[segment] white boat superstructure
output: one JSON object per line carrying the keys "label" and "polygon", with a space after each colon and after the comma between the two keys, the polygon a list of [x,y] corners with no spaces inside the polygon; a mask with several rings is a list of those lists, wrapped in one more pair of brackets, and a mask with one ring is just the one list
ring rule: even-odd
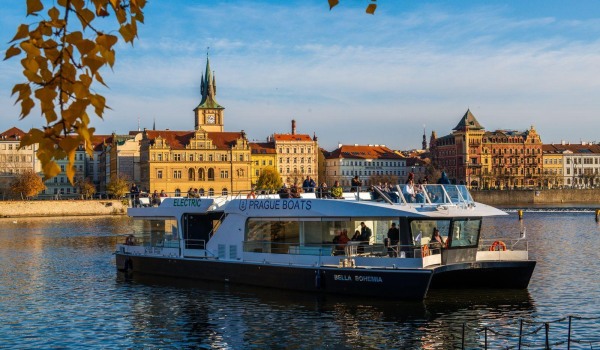
{"label": "white boat superstructure", "polygon": [[[411,202],[412,197],[404,196],[401,185],[391,192],[380,191],[344,193],[344,199],[329,199],[321,193],[304,193],[298,198],[283,198],[279,195],[260,195],[256,198],[167,198],[157,207],[130,208],[128,214],[147,223],[149,230],[117,248],[117,267],[136,272],[252,284],[285,288],[418,299],[424,297],[429,287],[457,287],[490,286],[489,278],[484,275],[490,272],[510,276],[507,287],[522,288],[526,287],[536,262],[529,260],[527,249],[511,249],[503,242],[490,244],[494,251],[481,247],[480,236],[482,217],[506,214],[493,207],[474,202],[465,186],[447,185],[423,185],[417,202]],[[433,229],[440,233],[444,244],[431,242]]]}

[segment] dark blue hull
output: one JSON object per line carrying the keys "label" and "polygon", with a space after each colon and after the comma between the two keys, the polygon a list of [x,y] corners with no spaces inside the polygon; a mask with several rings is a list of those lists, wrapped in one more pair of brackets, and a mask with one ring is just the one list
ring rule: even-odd
{"label": "dark blue hull", "polygon": [[285,266],[280,265],[222,261],[214,259],[187,259],[140,256],[116,253],[116,263],[118,269],[138,273],[183,278],[215,281],[303,291],[378,297],[407,300],[423,300],[426,294],[432,277],[432,270],[426,269],[365,269],[361,268],[313,267]]}
{"label": "dark blue hull", "polygon": [[533,273],[536,263],[535,261],[484,261],[486,262],[462,263],[440,266],[435,268],[431,283],[430,288],[440,289],[451,288],[479,288],[502,289],[526,289]]}

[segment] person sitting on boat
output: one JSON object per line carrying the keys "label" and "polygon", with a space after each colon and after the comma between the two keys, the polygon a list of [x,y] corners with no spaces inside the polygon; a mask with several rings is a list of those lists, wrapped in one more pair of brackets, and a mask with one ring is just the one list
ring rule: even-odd
{"label": "person sitting on boat", "polygon": [[340,182],[336,180],[331,190],[331,196],[335,199],[343,199],[343,190],[339,183]]}
{"label": "person sitting on boat", "polygon": [[154,190],[153,194],[152,195],[152,204],[155,205],[159,205],[160,203],[159,194],[157,190]]}
{"label": "person sitting on boat", "polygon": [[403,194],[407,203],[414,203],[416,195],[415,194],[414,183],[412,179],[409,179],[407,183],[405,185],[403,190]]}
{"label": "person sitting on boat", "polygon": [[351,181],[352,189],[351,187],[351,192],[356,192],[360,191],[362,185],[362,181],[360,180],[358,175],[355,175],[353,179]]}
{"label": "person sitting on boat", "polygon": [[292,187],[290,192],[291,194],[291,198],[301,198],[302,189],[295,183]]}
{"label": "person sitting on boat", "polygon": [[351,241],[360,241],[361,233],[359,230],[356,230],[352,238],[351,237]]}
{"label": "person sitting on boat", "polygon": [[450,181],[445,172],[443,172],[442,171],[441,176],[437,183],[440,184],[450,184]]}
{"label": "person sitting on boat", "polygon": [[370,228],[363,222],[361,222],[361,224],[360,241],[365,242],[369,242],[372,235],[372,232]]}
{"label": "person sitting on boat", "polygon": [[335,255],[340,255],[344,253],[346,245],[350,240],[350,239],[347,234],[347,230],[343,229],[340,233],[340,234],[335,236],[332,242],[336,244],[335,251]]}
{"label": "person sitting on boat", "polygon": [[291,198],[291,196],[290,189],[284,184],[280,190],[278,192],[280,198]]}
{"label": "person sitting on boat", "polygon": [[321,183],[317,191],[317,198],[331,198],[327,185],[324,181],[323,183]]}
{"label": "person sitting on boat", "polygon": [[253,187],[249,193],[248,192],[247,199],[254,199],[256,198],[256,194],[254,189]]}
{"label": "person sitting on boat", "polygon": [[440,236],[439,231],[436,226],[435,228],[434,226],[432,236],[429,242],[430,249],[436,249],[434,248],[440,249],[445,246],[444,245],[444,241],[442,237]]}
{"label": "person sitting on boat", "polygon": [[390,228],[387,233],[387,236],[385,244],[388,250],[388,256],[393,257],[397,256],[397,246],[399,242],[400,236],[400,232],[395,223],[392,223]]}
{"label": "person sitting on boat", "polygon": [[163,198],[168,197],[168,196],[164,189],[162,189],[160,193],[160,197]]}
{"label": "person sitting on boat", "polygon": [[303,191],[309,193],[314,192],[314,188],[316,187],[316,184],[314,180],[309,176],[307,176],[302,185]]}

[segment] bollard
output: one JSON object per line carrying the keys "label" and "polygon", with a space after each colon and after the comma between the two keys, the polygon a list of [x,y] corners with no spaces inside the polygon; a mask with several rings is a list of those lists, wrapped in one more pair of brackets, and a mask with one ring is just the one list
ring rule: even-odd
{"label": "bollard", "polygon": [[599,222],[600,220],[600,209],[596,209],[595,214],[595,218],[596,222]]}
{"label": "bollard", "polygon": [[519,211],[518,209],[518,214],[519,220],[523,220],[523,211],[521,208]]}

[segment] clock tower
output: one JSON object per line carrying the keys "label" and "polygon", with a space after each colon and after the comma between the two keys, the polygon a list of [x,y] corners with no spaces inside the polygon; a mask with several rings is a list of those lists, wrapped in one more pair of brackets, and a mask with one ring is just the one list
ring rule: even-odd
{"label": "clock tower", "polygon": [[201,80],[200,93],[201,91],[201,103],[194,109],[195,117],[195,130],[203,129],[208,132],[223,132],[223,127],[224,123],[223,116],[224,107],[218,104],[216,100],[216,82],[213,71],[211,72],[208,55],[207,54],[206,70]]}

